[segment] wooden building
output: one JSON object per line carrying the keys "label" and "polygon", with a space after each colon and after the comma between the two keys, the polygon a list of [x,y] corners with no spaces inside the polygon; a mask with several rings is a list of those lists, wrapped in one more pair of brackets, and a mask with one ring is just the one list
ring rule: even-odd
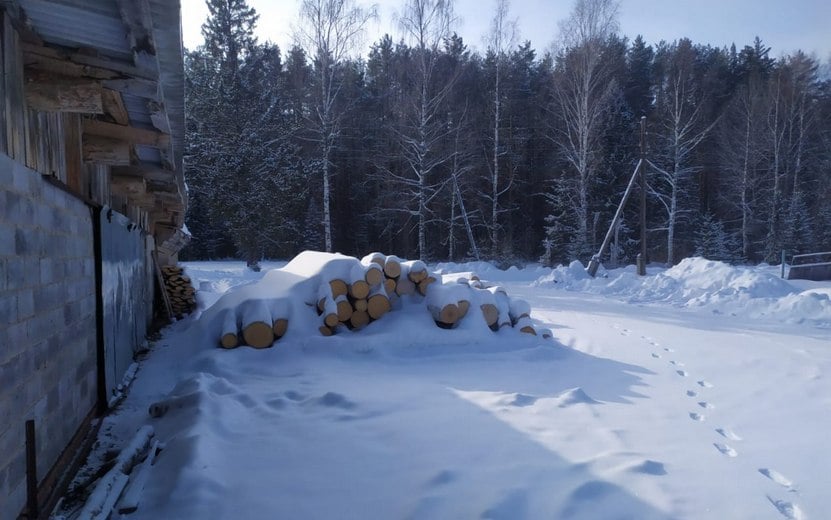
{"label": "wooden building", "polygon": [[179,0],[0,0],[0,287],[0,518],[35,517],[54,498],[66,469],[83,444],[96,417],[106,411],[111,398],[143,343],[153,312],[156,265],[172,263],[189,237],[183,229],[187,198],[182,162],[184,127],[183,62]]}

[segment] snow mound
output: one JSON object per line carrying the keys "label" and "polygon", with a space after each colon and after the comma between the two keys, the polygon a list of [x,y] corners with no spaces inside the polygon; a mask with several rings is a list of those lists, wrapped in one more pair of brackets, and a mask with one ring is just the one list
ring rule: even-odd
{"label": "snow mound", "polygon": [[789,323],[806,323],[821,327],[831,327],[831,291],[823,288],[803,290],[760,267],[737,267],[721,262],[696,257],[685,259],[672,268],[644,277],[638,276],[633,266],[602,273],[596,278],[589,277],[581,263],[575,260],[568,266],[559,266],[533,283],[535,287],[554,288],[620,297],[631,303],[652,303],[661,302],[683,307],[707,309],[716,314],[764,318]]}

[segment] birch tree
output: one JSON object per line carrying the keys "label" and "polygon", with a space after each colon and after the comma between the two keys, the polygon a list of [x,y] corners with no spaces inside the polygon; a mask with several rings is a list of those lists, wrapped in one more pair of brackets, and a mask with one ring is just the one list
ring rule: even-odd
{"label": "birch tree", "polygon": [[399,175],[391,172],[409,192],[411,200],[406,211],[417,220],[418,244],[418,257],[425,260],[429,254],[427,243],[427,226],[431,213],[429,205],[440,189],[447,184],[447,179],[436,180],[433,174],[438,168],[447,163],[451,156],[440,152],[441,144],[448,136],[450,132],[443,117],[443,103],[451,90],[453,78],[437,81],[436,74],[437,59],[444,41],[451,33],[451,27],[455,19],[452,0],[406,0],[399,22],[404,35],[411,45],[414,63],[413,80],[403,124],[397,131],[406,170]]}
{"label": "birch tree", "polygon": [[511,188],[511,179],[506,182],[501,177],[500,159],[505,153],[504,146],[501,141],[502,112],[504,95],[503,88],[503,78],[509,57],[508,52],[516,45],[517,25],[516,19],[509,19],[510,0],[496,0],[496,7],[490,30],[486,38],[488,58],[493,60],[492,123],[493,135],[492,133],[491,165],[489,178],[490,188],[487,198],[490,204],[490,222],[488,226],[491,244],[491,254],[496,257],[500,255],[500,231],[499,214],[504,211],[500,206],[500,197]]}
{"label": "birch tree", "polygon": [[716,123],[705,121],[705,97],[694,71],[697,53],[690,40],[683,39],[659,50],[655,61],[663,62],[663,75],[658,88],[658,102],[659,132],[657,138],[659,145],[659,164],[654,166],[656,173],[652,193],[656,196],[665,214],[664,225],[662,229],[666,231],[666,262],[669,267],[674,264],[677,226],[694,208],[689,205],[689,196],[693,188],[692,183],[694,174],[701,170],[701,166],[695,163],[693,154]]}
{"label": "birch tree", "polygon": [[574,221],[573,236],[569,252],[573,257],[591,254],[592,247],[589,224],[590,193],[602,161],[601,140],[608,113],[616,87],[611,79],[611,69],[603,58],[604,43],[617,31],[618,3],[613,0],[577,0],[570,16],[560,27],[563,45],[555,72],[555,80],[553,113],[558,122],[551,138],[568,169],[558,183],[557,193],[551,195],[559,199],[566,195],[565,201]]}
{"label": "birch tree", "polygon": [[312,56],[315,66],[316,93],[314,111],[310,114],[309,121],[315,133],[319,148],[319,158],[322,182],[324,245],[326,251],[332,251],[331,178],[333,173],[332,154],[339,138],[346,108],[338,104],[342,87],[342,83],[339,68],[361,41],[367,23],[376,16],[377,7],[364,8],[356,4],[355,0],[302,0],[299,16],[299,25],[296,29],[296,37]]}

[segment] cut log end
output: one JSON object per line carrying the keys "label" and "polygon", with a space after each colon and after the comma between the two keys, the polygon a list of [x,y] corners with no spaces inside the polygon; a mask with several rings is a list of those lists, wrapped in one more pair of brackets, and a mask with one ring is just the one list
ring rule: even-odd
{"label": "cut log end", "polygon": [[498,308],[492,304],[487,303],[481,305],[481,310],[486,323],[489,327],[493,327],[497,323],[499,316]]}
{"label": "cut log end", "polygon": [[401,273],[401,266],[399,261],[393,258],[388,257],[384,263],[383,268],[385,275],[389,278],[398,278]]}
{"label": "cut log end", "polygon": [[533,326],[528,325],[524,326],[520,329],[520,332],[533,335],[535,336],[537,335],[536,331]]}
{"label": "cut log end", "polygon": [[422,296],[426,296],[429,285],[437,281],[435,277],[429,275],[428,277],[419,282],[417,286],[418,287],[418,291]]}
{"label": "cut log end", "polygon": [[367,300],[365,299],[358,299],[353,302],[353,306],[355,311],[362,312],[366,312],[367,310]]}
{"label": "cut log end", "polygon": [[451,326],[459,320],[459,309],[457,305],[452,303],[444,306],[440,309],[431,310],[435,321],[445,325],[449,325]]}
{"label": "cut log end", "polygon": [[367,311],[370,317],[376,320],[380,318],[390,310],[391,306],[388,298],[382,294],[375,294],[368,299],[367,304]]}
{"label": "cut log end", "polygon": [[246,344],[255,348],[266,348],[271,346],[274,340],[273,325],[261,322],[253,322],[245,327],[243,330],[243,337]]}
{"label": "cut log end", "polygon": [[350,318],[349,322],[350,326],[354,329],[360,329],[366,326],[370,322],[370,317],[368,313],[364,311],[355,311]]}
{"label": "cut log end", "polygon": [[417,284],[422,281],[428,277],[428,272],[425,270],[421,270],[417,271],[411,271],[408,273],[408,277],[413,283]]}
{"label": "cut log end", "polygon": [[332,314],[327,314],[324,319],[324,322],[325,326],[332,328],[336,327],[339,322],[338,314],[334,313],[330,313]]}
{"label": "cut log end", "polygon": [[288,320],[280,318],[273,322],[273,330],[274,334],[277,339],[281,338],[286,333],[288,325]]}
{"label": "cut log end", "polygon": [[460,319],[464,318],[467,314],[469,310],[470,306],[470,302],[466,300],[459,300],[461,301],[457,302],[457,306],[459,311],[459,319]]}
{"label": "cut log end", "polygon": [[230,349],[237,347],[239,343],[238,340],[237,335],[232,333],[225,333],[221,338],[220,343],[223,348]]}
{"label": "cut log end", "polygon": [[325,325],[323,325],[319,327],[319,329],[320,333],[324,336],[332,336],[333,332],[331,328]]}
{"label": "cut log end", "polygon": [[337,313],[338,321],[343,323],[348,321],[351,318],[353,311],[352,305],[345,298],[337,303]]}
{"label": "cut log end", "polygon": [[369,284],[365,281],[361,280],[357,280],[349,286],[349,294],[352,298],[359,299],[365,299],[369,294],[370,288]]}
{"label": "cut log end", "polygon": [[391,295],[395,292],[396,284],[396,280],[394,279],[389,278],[384,281],[384,285],[386,293],[390,295]]}
{"label": "cut log end", "polygon": [[329,284],[331,289],[332,297],[337,298],[340,296],[348,294],[348,287],[345,281],[338,279],[330,280]]}
{"label": "cut log end", "polygon": [[368,285],[372,287],[376,287],[383,282],[384,276],[382,269],[373,268],[369,268],[366,272],[365,279]]}

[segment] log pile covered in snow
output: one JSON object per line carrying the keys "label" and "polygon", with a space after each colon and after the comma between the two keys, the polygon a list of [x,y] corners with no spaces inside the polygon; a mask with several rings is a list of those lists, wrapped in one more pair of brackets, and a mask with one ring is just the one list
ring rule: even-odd
{"label": "log pile covered in snow", "polygon": [[258,283],[237,288],[226,294],[200,317],[210,336],[223,348],[233,348],[243,345],[259,348],[269,347],[293,329],[312,330],[328,337],[345,331],[358,331],[392,311],[413,312],[428,312],[438,327],[452,329],[473,314],[480,315],[485,325],[495,332],[506,327],[525,333],[550,337],[550,331],[536,329],[530,319],[530,307],[527,302],[510,297],[502,287],[489,285],[474,276],[443,282],[441,276],[430,272],[423,261],[407,261],[392,255],[373,253],[361,259],[337,254],[306,251],[296,257],[283,268],[270,271]]}
{"label": "log pile covered in snow", "polygon": [[161,270],[163,277],[164,289],[167,293],[170,303],[173,316],[178,319],[192,312],[196,305],[195,290],[189,277],[185,275],[182,268],[178,266],[163,266]]}

